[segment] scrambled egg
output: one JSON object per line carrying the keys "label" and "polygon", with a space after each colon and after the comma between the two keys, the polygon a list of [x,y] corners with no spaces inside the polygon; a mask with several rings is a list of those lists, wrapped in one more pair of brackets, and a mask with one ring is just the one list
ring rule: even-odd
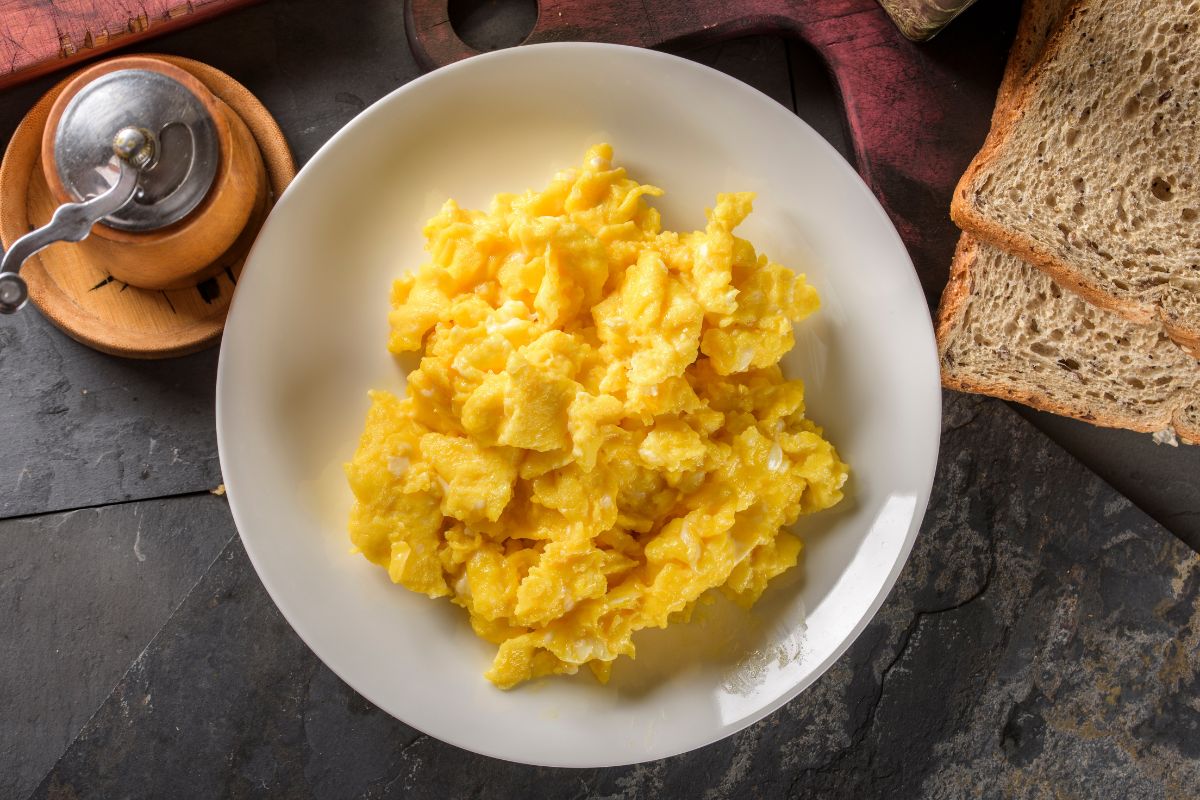
{"label": "scrambled egg", "polygon": [[645,202],[663,190],[636,182],[612,165],[609,145],[590,148],[581,167],[559,172],[544,191],[497,195],[487,211],[465,210],[450,199],[424,229],[432,260],[393,285],[390,348],[395,353],[424,350],[419,368],[409,374],[406,397],[374,391],[361,442],[347,472],[356,500],[349,526],[354,547],[401,585],[434,598],[445,596],[468,611],[475,633],[499,647],[487,678],[503,689],[542,675],[574,673],[584,664],[603,682],[618,655],[634,656],[633,632],[688,618],[697,598],[714,587],[748,608],[774,577],[796,564],[802,543],[782,528],[839,501],[848,468],[804,412],[803,383],[783,378],[777,362],[793,345],[793,324],[818,309],[818,294],[802,277],[768,259],[731,232],[751,212],[752,193],[720,194],[703,231],[684,234],[662,230],[659,213]]}

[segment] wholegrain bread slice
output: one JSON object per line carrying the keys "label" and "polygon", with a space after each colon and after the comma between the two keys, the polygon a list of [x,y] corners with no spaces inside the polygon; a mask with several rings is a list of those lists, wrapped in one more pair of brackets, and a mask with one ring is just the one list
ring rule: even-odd
{"label": "wholegrain bread slice", "polygon": [[[1155,432],[1164,441],[1174,441],[1176,430],[1185,441],[1199,442],[1200,431],[1200,363],[1170,341],[1159,324],[1138,325],[1085,302],[1019,258],[964,234],[959,243],[938,316],[937,333],[944,386],[964,391],[984,393],[1103,425]],[[993,124],[998,127],[1017,110],[1015,100],[1030,72],[1035,69],[1053,32],[1075,0],[1027,0],[998,95]]]}
{"label": "wholegrain bread slice", "polygon": [[1069,7],[1028,80],[1010,93],[993,133],[960,182],[953,197],[952,216],[961,227],[978,238],[1022,257],[1087,299],[1136,323],[1161,322],[1169,336],[1197,355],[1200,350],[1200,0],[1084,0]]}
{"label": "wholegrain bread slice", "polygon": [[1182,440],[1200,444],[1200,362],[1168,337],[1160,324],[1131,322],[1062,288],[1043,272],[1000,249],[962,235],[938,315],[937,334],[943,385],[962,391],[987,394],[1100,425],[1146,432],[1175,432]]}

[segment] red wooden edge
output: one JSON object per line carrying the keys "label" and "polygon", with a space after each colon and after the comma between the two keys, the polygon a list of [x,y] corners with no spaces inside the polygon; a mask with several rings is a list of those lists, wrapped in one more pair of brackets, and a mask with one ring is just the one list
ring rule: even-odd
{"label": "red wooden edge", "polygon": [[0,0],[0,82],[1,90],[128,45],[187,27],[227,12],[256,3],[262,0],[151,0],[138,4],[139,14],[133,15],[121,4],[98,1],[90,4],[90,10],[72,11],[64,10],[65,4],[51,0]]}

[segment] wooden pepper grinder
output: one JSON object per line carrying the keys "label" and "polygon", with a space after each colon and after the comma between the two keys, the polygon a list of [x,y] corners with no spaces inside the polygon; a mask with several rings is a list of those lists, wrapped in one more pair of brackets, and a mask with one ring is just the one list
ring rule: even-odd
{"label": "wooden pepper grinder", "polygon": [[[41,166],[22,164],[32,149],[28,129],[13,136],[0,178],[0,232],[8,246],[0,266],[0,313],[14,313],[32,296],[49,318],[77,339],[109,352],[148,358],[197,349],[196,332],[175,337],[166,325],[147,319],[148,304],[163,299],[171,314],[181,316],[172,294],[187,308],[194,293],[209,307],[222,287],[213,279],[221,274],[230,282],[224,294],[231,294],[238,270],[273,200],[295,171],[284,145],[282,165],[278,154],[283,140],[274,122],[244,89],[219,72],[182,59],[136,56],[110,60],[85,69],[52,91],[41,105],[48,105],[34,156]],[[60,302],[66,294],[78,305],[95,305],[94,293],[110,287],[104,308],[93,307],[89,328],[109,322],[118,328],[116,340],[102,341],[77,329],[74,310]],[[245,106],[249,100],[260,131],[257,137],[240,114],[212,90],[223,88]],[[29,217],[18,238],[9,242],[21,204]],[[34,277],[61,290],[39,293]],[[47,200],[56,207],[47,221],[34,219],[46,211]],[[133,335],[131,343],[120,341],[122,324]],[[167,334],[165,343],[153,343],[155,330]],[[56,247],[38,256],[49,245],[64,241],[78,244]],[[29,261],[29,284],[19,270]],[[128,305],[129,319],[122,319],[121,303]],[[183,313],[185,329],[196,321]],[[271,140],[265,151],[260,140],[264,135]]]}

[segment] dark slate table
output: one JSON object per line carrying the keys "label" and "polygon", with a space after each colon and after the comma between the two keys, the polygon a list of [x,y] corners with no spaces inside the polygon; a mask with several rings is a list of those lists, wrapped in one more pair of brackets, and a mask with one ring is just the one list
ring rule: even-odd
{"label": "dark slate table", "polygon": [[[941,459],[929,512],[910,561],[882,611],[843,658],[801,698],[737,736],[685,756],[621,769],[570,771],[523,767],[475,756],[426,737],[372,707],[323,667],[290,630],[265,594],[240,545],[223,498],[213,428],[214,350],[172,361],[141,363],[105,357],[70,341],[32,310],[0,323],[0,717],[0,797],[605,797],[1199,797],[1200,781],[1200,449],[1155,447],[1146,436],[1095,429],[988,399],[946,393]],[[396,0],[275,0],[149,44],[144,49],[198,58],[231,73],[258,95],[279,119],[300,163],[366,105],[419,74],[404,43],[402,4]],[[684,54],[751,83],[800,115],[847,153],[837,101],[821,66],[802,44],[756,37]],[[1012,37],[1016,10],[1001,0],[983,0],[929,47],[934,56],[963,65],[963,93],[994,93],[1002,61],[996,56]],[[500,42],[533,17],[511,2],[504,16],[477,0],[460,24],[483,44]],[[0,94],[0,142],[52,81],[53,77]]]}

